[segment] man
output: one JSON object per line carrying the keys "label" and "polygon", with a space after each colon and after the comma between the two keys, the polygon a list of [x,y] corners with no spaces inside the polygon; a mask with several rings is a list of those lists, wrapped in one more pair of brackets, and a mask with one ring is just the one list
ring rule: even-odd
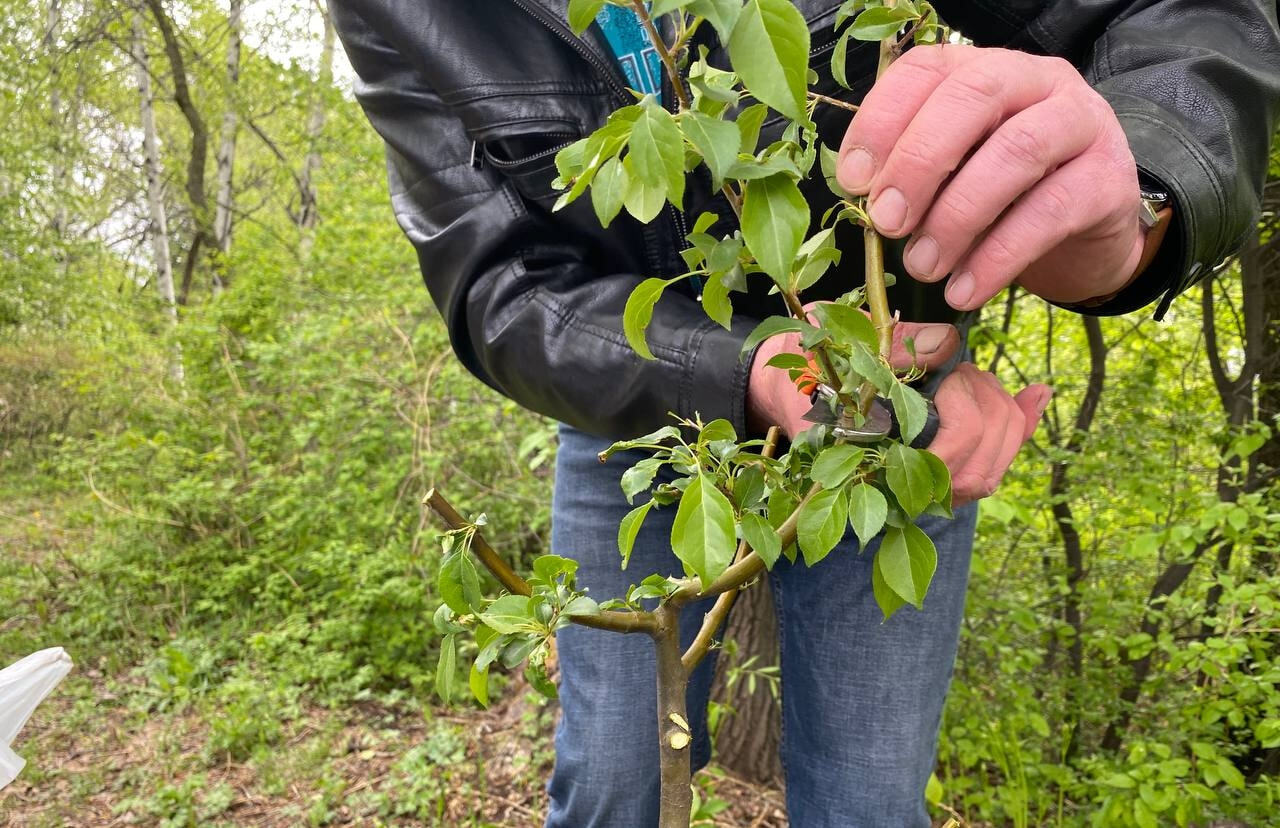
{"label": "man", "polygon": [[[857,116],[823,106],[816,115],[825,144],[840,148],[839,181],[852,192],[870,196],[870,216],[884,235],[907,240],[892,297],[933,384],[942,427],[931,448],[949,464],[960,502],[992,492],[1048,401],[1048,388],[1033,386],[1011,397],[993,377],[966,364],[954,369],[966,315],[1012,282],[1051,301],[1092,314],[1128,313],[1160,298],[1159,317],[1173,297],[1224,260],[1254,222],[1280,90],[1280,39],[1271,0],[934,0],[940,15],[977,45],[912,48],[872,91],[875,44],[849,50],[850,96],[831,81],[836,1],[794,0],[812,28],[817,91],[863,101]],[[595,128],[647,80],[670,101],[669,80],[647,71],[648,56],[626,47],[635,25],[609,8],[581,40],[568,30],[564,0],[340,0],[334,19],[359,79],[357,97],[386,143],[393,204],[464,365],[506,396],[563,422],[553,509],[553,550],[580,559],[579,581],[599,598],[621,595],[630,581],[613,554],[617,522],[629,508],[616,485],[624,462],[597,463],[595,454],[613,438],[633,436],[668,423],[668,413],[728,418],[743,433],[777,423],[794,435],[807,404],[781,371],[764,369],[769,353],[796,344],[775,339],[744,361],[739,346],[757,318],[776,311],[777,298],[754,293],[739,301],[731,332],[706,318],[691,293],[667,292],[648,331],[656,362],[639,359],[622,336],[622,307],[640,278],[681,273],[686,218],[670,209],[647,227],[623,217],[602,231],[586,198],[553,215],[554,151]],[[923,799],[961,618],[975,512],[970,504],[953,521],[922,521],[939,547],[939,567],[923,611],[903,611],[883,625],[870,593],[869,555],[848,544],[813,569],[780,565],[772,574],[782,638],[784,745],[789,815],[794,826],[927,826]],[[649,826],[657,820],[652,647],[640,638],[571,627],[560,634],[562,712],[548,826]],[[632,573],[679,571],[666,545],[672,509],[649,519],[629,566]],[[842,269],[821,281],[832,297],[861,282],[858,233],[845,234]],[[702,722],[712,667],[708,659],[690,682],[699,763],[708,757]],[[691,175],[684,210],[732,215],[703,174]],[[817,218],[832,201],[821,181],[804,188]],[[725,54],[706,26],[698,40],[722,66]],[[685,613],[687,642],[701,620],[697,610]],[[762,145],[778,136],[776,119],[765,123]]]}

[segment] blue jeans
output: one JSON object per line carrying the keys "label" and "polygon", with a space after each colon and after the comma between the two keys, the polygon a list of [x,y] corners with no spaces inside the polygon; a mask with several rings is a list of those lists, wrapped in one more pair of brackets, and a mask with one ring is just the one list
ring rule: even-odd
{"label": "blue jeans", "polygon": [[[973,506],[958,509],[955,521],[925,517],[920,523],[938,545],[938,567],[922,612],[907,606],[884,624],[871,592],[872,548],[860,554],[852,534],[814,569],[780,560],[770,576],[780,625],[783,725],[782,753],[790,824],[796,828],[911,828],[930,825],[922,794],[935,762],[937,736],[962,618],[976,513]],[[648,637],[571,626],[558,633],[562,708],[550,794],[549,828],[648,828],[657,824],[659,784],[654,645]],[[623,596],[628,586],[653,573],[680,573],[681,566],[668,547],[674,508],[651,511],[636,544],[627,570],[622,572],[616,546],[617,524],[630,508],[619,488],[620,474],[641,456],[618,454],[602,465],[596,456],[609,442],[562,426],[553,501],[552,551],[579,560],[578,583],[599,600]],[[693,767],[705,765],[711,755],[704,716],[715,663],[709,657],[693,672],[687,706],[695,732]],[[688,646],[710,602],[690,605],[682,614],[682,637]]]}

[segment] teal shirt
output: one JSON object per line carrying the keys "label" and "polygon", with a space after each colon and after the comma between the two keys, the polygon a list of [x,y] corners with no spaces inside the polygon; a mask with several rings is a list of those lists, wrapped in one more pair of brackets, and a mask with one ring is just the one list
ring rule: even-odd
{"label": "teal shirt", "polygon": [[596,20],[628,81],[632,88],[642,93],[653,94],[662,100],[662,69],[660,59],[640,21],[632,9],[606,5],[597,16]]}

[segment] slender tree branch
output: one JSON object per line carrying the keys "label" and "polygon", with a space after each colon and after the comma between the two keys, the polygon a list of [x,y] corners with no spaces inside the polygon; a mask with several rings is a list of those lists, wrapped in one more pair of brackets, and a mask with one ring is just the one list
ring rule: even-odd
{"label": "slender tree branch", "polygon": [[649,38],[666,69],[675,95],[681,110],[689,109],[690,102],[683,86],[676,64],[671,52],[655,25],[643,0],[631,0],[631,5],[640,21],[648,32]]}
{"label": "slender tree branch", "polygon": [[859,109],[858,105],[853,104],[810,90],[807,94],[810,100],[822,103],[856,113]]}
{"label": "slender tree branch", "polygon": [[[572,621],[583,626],[625,633],[642,632],[652,634],[656,628],[654,616],[648,612],[605,611],[595,615],[572,617]],[[508,591],[514,594],[527,596],[533,594],[530,585],[509,567],[488,543],[478,530],[472,537],[471,550],[481,562]],[[432,488],[423,499],[451,529],[464,529],[470,525],[440,493]]]}
{"label": "slender tree branch", "polygon": [[[705,657],[709,651],[715,635],[722,627],[736,598],[740,588],[733,588],[721,593],[711,609],[705,614],[703,623],[695,639],[682,657],[682,662],[686,671],[692,671]],[[765,443],[761,451],[761,457],[772,458],[777,448],[780,430],[776,425],[768,430]],[[744,539],[740,544],[735,555],[735,563],[744,560],[752,551]]]}

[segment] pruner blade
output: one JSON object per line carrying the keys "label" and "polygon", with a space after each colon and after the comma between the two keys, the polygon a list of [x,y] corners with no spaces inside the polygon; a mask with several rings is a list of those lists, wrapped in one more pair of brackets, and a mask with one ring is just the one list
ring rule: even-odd
{"label": "pruner blade", "polygon": [[[831,428],[834,435],[852,442],[873,443],[891,437],[896,438],[901,434],[890,402],[882,397],[875,397],[866,416],[860,424],[841,423],[843,411],[842,406],[834,401],[835,393],[829,386],[819,385],[811,395],[812,407],[803,417],[805,421],[826,425]],[[939,423],[937,412],[932,400],[927,400],[928,414],[924,428],[912,443],[915,448],[925,447],[931,443],[937,432]]]}

